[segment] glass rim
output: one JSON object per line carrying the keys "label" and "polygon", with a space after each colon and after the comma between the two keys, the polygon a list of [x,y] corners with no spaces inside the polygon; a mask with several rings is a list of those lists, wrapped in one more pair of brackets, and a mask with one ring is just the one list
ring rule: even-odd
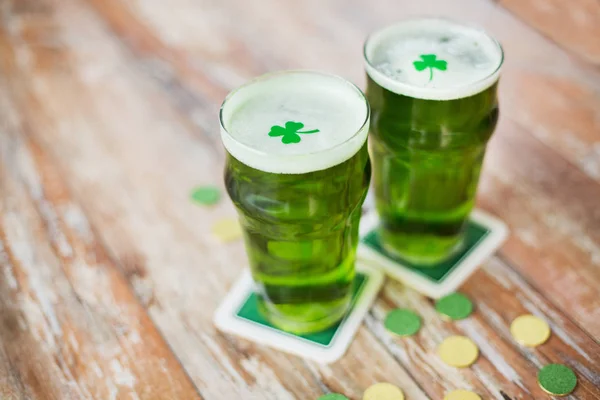
{"label": "glass rim", "polygon": [[[406,94],[406,96],[427,100],[453,100],[468,97],[482,92],[490,87],[498,81],[500,72],[504,63],[505,56],[503,47],[497,39],[480,26],[476,24],[465,23],[451,18],[423,15],[425,16],[408,17],[370,32],[365,39],[363,46],[363,58],[368,76],[385,88],[388,87],[379,83],[368,71],[371,70],[379,74],[378,78],[394,85],[407,88],[407,92],[421,92],[427,94],[438,94],[436,95],[415,96]],[[417,87],[406,83],[395,80],[378,71],[376,67],[369,58],[367,53],[369,45],[376,35],[381,34],[386,31],[391,30],[409,22],[417,22],[419,21],[441,21],[457,25],[464,28],[473,29],[483,34],[495,44],[499,52],[500,57],[497,65],[495,69],[487,75],[475,81],[470,82],[457,88],[443,89]],[[463,90],[470,87],[475,87],[488,80],[490,80],[489,85],[483,87],[479,90],[467,95],[452,96],[452,91],[456,92],[460,89]],[[395,93],[395,90],[387,89]],[[396,93],[403,95],[403,93]]]}
{"label": "glass rim", "polygon": [[[227,135],[229,139],[235,142],[246,150],[257,155],[268,157],[302,158],[303,157],[324,154],[332,150],[348,144],[368,128],[371,112],[370,105],[365,94],[357,85],[343,77],[331,73],[308,69],[291,69],[265,73],[254,78],[229,92],[222,103],[219,112],[219,118],[221,133]],[[341,142],[327,148],[300,154],[290,155],[279,155],[275,156],[271,153],[260,150],[236,139],[227,128],[224,119],[224,111],[231,100],[241,91],[257,83],[268,80],[275,77],[296,74],[303,74],[319,76],[329,79],[334,79],[344,84],[357,93],[360,99],[365,106],[365,118],[353,134]]]}

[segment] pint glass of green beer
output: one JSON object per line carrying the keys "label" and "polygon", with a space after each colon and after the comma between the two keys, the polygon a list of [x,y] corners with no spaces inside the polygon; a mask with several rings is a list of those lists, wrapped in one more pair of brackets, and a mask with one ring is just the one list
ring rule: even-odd
{"label": "pint glass of green beer", "polygon": [[369,185],[371,169],[366,142],[368,131],[370,112],[367,100],[358,88],[340,77],[309,71],[285,71],[262,76],[230,93],[222,104],[220,115],[222,141],[226,150],[225,182],[229,194],[238,211],[261,311],[272,324],[293,333],[307,333],[325,329],[340,320],[348,309],[355,272],[354,267],[361,207]]}
{"label": "pint glass of green beer", "polygon": [[497,83],[504,54],[499,43],[483,31],[443,19],[417,19],[402,22],[373,33],[367,40],[364,47],[364,55],[367,74],[367,97],[371,105],[370,148],[373,165],[376,206],[381,220],[379,235],[385,250],[398,258],[426,267],[446,260],[462,247],[465,223],[473,207],[481,167],[487,144],[494,130],[498,118]]}

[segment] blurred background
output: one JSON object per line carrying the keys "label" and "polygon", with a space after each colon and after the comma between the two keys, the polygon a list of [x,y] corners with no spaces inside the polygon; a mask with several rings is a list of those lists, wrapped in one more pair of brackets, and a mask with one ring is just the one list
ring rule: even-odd
{"label": "blurred background", "polygon": [[[332,389],[357,400],[368,385],[385,380],[399,384],[411,399],[442,398],[445,389],[461,384],[497,399],[542,397],[535,378],[535,366],[552,361],[572,365],[581,379],[574,398],[598,399],[600,318],[600,6],[599,0],[426,0],[417,2],[401,0],[287,0],[0,0],[0,399],[75,399],[312,399]],[[317,69],[341,75],[365,88],[361,46],[368,32],[412,15],[439,15],[482,26],[504,45],[505,62],[500,83],[500,122],[488,149],[478,194],[478,206],[506,221],[512,234],[502,249],[463,288],[481,312],[471,322],[454,326],[440,322],[429,327],[418,339],[397,343],[382,334],[381,318],[391,307],[410,306],[426,317],[434,313],[431,301],[395,282],[388,282],[345,358],[330,366],[318,365],[221,334],[212,326],[212,314],[247,261],[241,240],[221,244],[209,231],[217,220],[236,215],[227,198],[211,208],[192,204],[188,192],[198,184],[221,187],[224,152],[219,138],[218,109],[227,92],[253,77],[274,70],[297,68]],[[439,364],[431,354],[439,337],[462,331],[478,338],[484,359],[474,371],[457,372]],[[526,351],[507,342],[506,322],[526,311],[551,319],[554,336],[543,351]]]}

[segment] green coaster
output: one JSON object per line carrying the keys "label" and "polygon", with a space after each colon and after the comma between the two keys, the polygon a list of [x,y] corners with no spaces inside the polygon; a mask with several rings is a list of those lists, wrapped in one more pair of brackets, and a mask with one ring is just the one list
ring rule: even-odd
{"label": "green coaster", "polygon": [[356,264],[356,273],[352,291],[352,298],[350,308],[345,316],[338,324],[322,331],[309,334],[300,335],[287,332],[272,325],[262,314],[259,310],[259,304],[256,292],[262,289],[253,282],[249,269],[244,270],[241,276],[229,291],[216,311],[214,317],[215,324],[219,330],[239,336],[257,343],[322,363],[334,362],[342,356],[348,348],[383,283],[384,276],[380,271],[358,260]]}
{"label": "green coaster", "polygon": [[387,314],[384,324],[387,330],[399,336],[411,336],[418,332],[421,326],[421,319],[417,314],[410,310],[406,309],[395,309]]}
{"label": "green coaster", "polygon": [[473,304],[468,297],[460,293],[453,293],[443,297],[436,302],[435,307],[437,311],[453,320],[459,320],[467,318],[473,312]]}
{"label": "green coaster", "polygon": [[191,198],[193,201],[202,205],[213,205],[217,203],[220,199],[221,194],[219,188],[212,186],[201,186],[193,189],[191,193]]}
{"label": "green coaster", "polygon": [[398,280],[425,295],[436,299],[454,292],[485,260],[496,251],[508,236],[508,230],[505,224],[496,218],[480,210],[473,210],[465,228],[465,234],[462,248],[449,259],[434,265],[421,265],[396,258],[385,251],[379,237],[378,228],[380,224],[379,218],[375,212],[368,213],[361,219],[360,234],[359,257],[372,263],[386,272],[389,276]]}
{"label": "green coaster", "polygon": [[575,388],[577,384],[577,378],[574,372],[567,366],[560,364],[550,364],[543,367],[538,374],[538,383],[543,390],[552,395],[559,396],[564,396],[572,392]]}
{"label": "green coaster", "polygon": [[[244,303],[237,313],[237,316],[248,321],[274,330],[284,332],[279,328],[274,326],[260,313],[258,303],[258,297],[256,293],[252,293]],[[326,346],[330,345],[341,323],[342,322],[322,331],[314,333],[301,335],[294,335],[308,341],[322,346]],[[359,292],[360,292],[366,282],[367,276],[357,272],[353,288],[352,298],[357,300]]]}
{"label": "green coaster", "polygon": [[441,282],[459,265],[459,261],[464,258],[472,251],[476,249],[476,245],[486,237],[490,232],[487,228],[472,221],[470,221],[467,229],[464,249],[448,260],[437,264],[433,266],[423,267],[421,265],[402,260],[396,260],[394,256],[387,253],[384,249],[380,241],[376,229],[369,232],[362,240],[365,244],[392,260],[402,264],[402,266],[409,269],[413,272],[429,280],[437,283]]}
{"label": "green coaster", "polygon": [[334,393],[330,393],[319,397],[318,400],[347,400],[349,399],[345,396],[340,394]]}

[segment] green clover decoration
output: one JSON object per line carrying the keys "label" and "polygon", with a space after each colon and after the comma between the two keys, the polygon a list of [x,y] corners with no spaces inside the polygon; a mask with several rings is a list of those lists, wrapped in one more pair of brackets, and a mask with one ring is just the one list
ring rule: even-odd
{"label": "green clover decoration", "polygon": [[444,72],[447,68],[447,61],[443,60],[438,60],[436,54],[422,54],[420,56],[421,60],[414,61],[413,64],[417,71],[422,71],[429,67],[430,71],[429,80],[430,82],[433,78],[433,70],[437,69]]}
{"label": "green clover decoration", "polygon": [[302,140],[299,134],[312,134],[320,131],[316,129],[305,131],[301,131],[300,129],[304,128],[304,124],[300,122],[287,121],[284,127],[276,125],[272,126],[268,136],[275,137],[282,137],[282,143],[287,144],[298,143]]}

